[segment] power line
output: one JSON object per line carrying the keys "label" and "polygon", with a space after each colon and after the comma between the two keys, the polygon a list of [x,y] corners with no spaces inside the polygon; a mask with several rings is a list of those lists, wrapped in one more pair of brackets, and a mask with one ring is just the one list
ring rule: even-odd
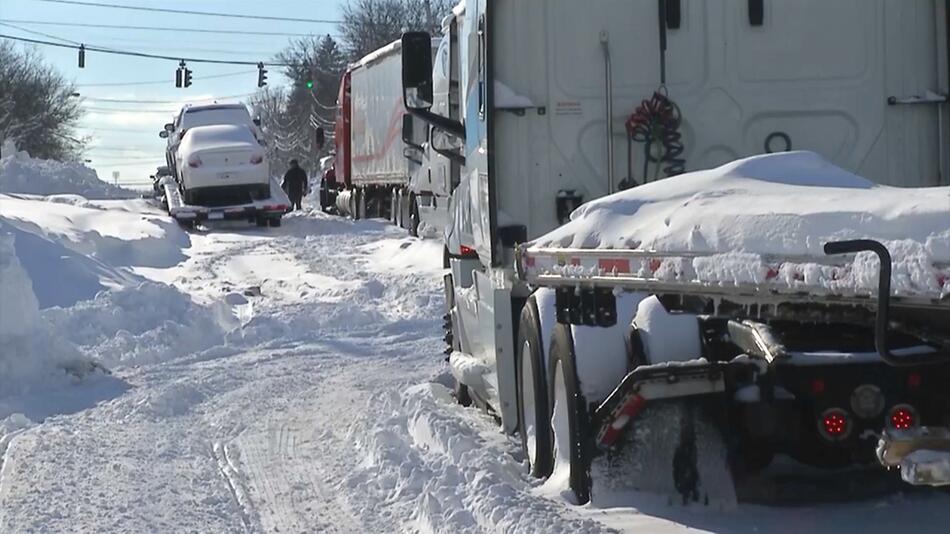
{"label": "power line", "polygon": [[[171,54],[178,50],[193,52],[205,52],[228,55],[248,56],[249,55],[269,57],[274,57],[278,54],[274,52],[238,50],[226,50],[206,48],[184,47],[180,48],[170,47],[145,47],[138,50],[161,52]],[[21,27],[0,20],[0,26],[10,27],[22,32],[49,38],[78,46],[84,43]],[[97,47],[105,50],[109,50],[114,52],[119,50],[109,46],[91,43],[86,45],[87,50]]]}
{"label": "power line", "polygon": [[210,102],[218,100],[247,98],[255,93],[247,93],[245,94],[233,95],[196,99],[168,100],[148,100],[126,99],[118,99],[87,97],[83,97],[86,101],[106,103],[132,103],[155,104],[183,104],[199,102]]}
{"label": "power line", "polygon": [[[96,83],[90,84],[80,84],[76,85],[77,88],[88,87],[108,87],[131,86],[154,85],[164,85],[169,83],[167,77],[166,79],[151,81],[125,82]],[[256,74],[256,70],[252,71],[244,71],[205,76],[200,77],[196,76],[196,79],[201,80],[222,78]]]}
{"label": "power line", "polygon": [[310,19],[240,14],[205,12],[201,11],[181,10],[135,6],[128,6],[104,3],[69,0],[37,0],[43,2],[76,5],[92,7],[98,7],[131,10],[168,13],[231,18],[250,19],[280,21],[311,23],[323,23],[336,24],[343,21],[330,19]]}
{"label": "power line", "polygon": [[9,23],[5,21],[0,21],[0,25],[13,28],[26,33],[36,35],[53,39],[76,45],[80,45],[80,43],[78,42],[63,38],[37,31],[31,30],[14,25]]}
{"label": "power line", "polygon": [[[201,58],[193,58],[178,56],[170,56],[105,48],[93,46],[85,46],[86,51],[98,52],[110,54],[176,61],[183,61],[195,63],[221,64],[238,65],[250,65],[257,66],[261,61],[247,61],[221,60]],[[49,46],[64,48],[69,48],[78,50],[79,46],[65,44],[22,37],[12,36],[4,34],[0,34],[0,38],[4,38],[16,41],[27,42]],[[292,66],[286,63],[269,62],[263,62],[269,66]],[[53,1],[51,0],[40,0],[43,1]]]}
{"label": "power line", "polygon": [[311,33],[271,32],[258,31],[236,30],[223,30],[199,28],[182,28],[150,26],[139,26],[117,25],[82,23],[55,22],[28,20],[0,20],[0,22],[4,22],[24,24],[57,26],[70,27],[105,28],[110,29],[133,30],[198,33],[221,34],[253,35],[268,36],[303,37],[315,36],[315,34]]}
{"label": "power line", "polygon": [[122,108],[118,109],[93,107],[85,107],[84,109],[91,114],[95,115],[106,114],[170,114],[172,115],[177,114],[180,109],[138,109]]}

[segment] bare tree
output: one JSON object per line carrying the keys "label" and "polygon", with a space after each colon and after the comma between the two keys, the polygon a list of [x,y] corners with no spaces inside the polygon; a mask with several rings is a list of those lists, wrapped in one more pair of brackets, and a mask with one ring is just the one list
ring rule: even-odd
{"label": "bare tree", "polygon": [[32,48],[18,50],[12,42],[0,40],[0,139],[12,139],[21,150],[25,150],[35,157],[47,159],[74,160],[80,156],[87,140],[76,137],[75,128],[83,112],[78,99],[71,97],[75,90],[74,85],[67,81]]}
{"label": "bare tree", "polygon": [[340,26],[340,35],[348,53],[352,59],[357,59],[397,39],[406,31],[427,31],[435,36],[441,31],[441,19],[450,12],[456,0],[350,0],[343,8],[343,20]]}

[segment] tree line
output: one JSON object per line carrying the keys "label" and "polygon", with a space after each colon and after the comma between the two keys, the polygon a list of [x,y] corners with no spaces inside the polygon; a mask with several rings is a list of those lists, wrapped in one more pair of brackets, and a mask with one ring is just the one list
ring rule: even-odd
{"label": "tree line", "polygon": [[[260,117],[272,160],[281,165],[291,158],[297,158],[305,168],[315,169],[319,158],[331,149],[340,78],[347,65],[372,51],[397,39],[404,31],[425,30],[437,35],[443,17],[449,12],[456,0],[349,0],[342,8],[342,19],[335,38],[329,35],[291,40],[286,48],[273,59],[288,65],[281,71],[291,82],[286,86],[267,86],[253,95],[250,105]],[[13,140],[18,148],[42,159],[79,160],[90,139],[77,136],[76,132],[83,113],[80,99],[72,97],[76,87],[39,55],[35,48],[19,47],[10,41],[0,40],[0,140]],[[325,143],[322,150],[318,150],[318,128],[322,128]]]}

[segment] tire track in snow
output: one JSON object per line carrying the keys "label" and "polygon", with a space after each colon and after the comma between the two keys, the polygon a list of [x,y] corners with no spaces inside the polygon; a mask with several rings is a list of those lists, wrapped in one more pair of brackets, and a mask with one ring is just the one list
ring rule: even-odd
{"label": "tire track in snow", "polygon": [[258,523],[256,513],[244,487],[239,472],[228,454],[228,444],[216,441],[211,444],[212,458],[216,461],[218,469],[228,486],[230,492],[240,513],[245,532],[255,532],[255,527]]}

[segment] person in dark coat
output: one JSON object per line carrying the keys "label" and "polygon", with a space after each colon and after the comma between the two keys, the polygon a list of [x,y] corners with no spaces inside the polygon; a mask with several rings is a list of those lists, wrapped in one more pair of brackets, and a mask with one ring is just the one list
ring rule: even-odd
{"label": "person in dark coat", "polygon": [[301,209],[302,198],[305,192],[308,178],[305,170],[300,167],[296,159],[290,160],[290,168],[285,174],[283,180],[283,188],[287,193],[291,202],[291,209]]}

